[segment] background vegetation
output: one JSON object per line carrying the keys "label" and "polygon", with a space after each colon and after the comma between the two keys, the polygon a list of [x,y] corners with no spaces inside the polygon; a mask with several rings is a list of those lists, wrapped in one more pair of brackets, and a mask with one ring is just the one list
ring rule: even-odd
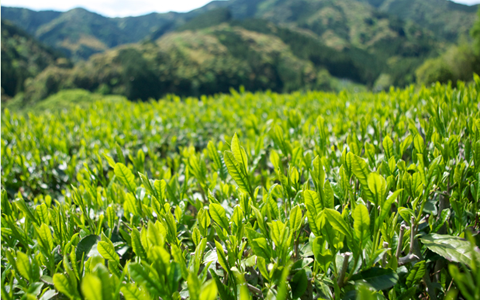
{"label": "background vegetation", "polygon": [[302,300],[325,299],[478,299],[480,271],[480,120],[478,114],[480,79],[477,75],[473,84],[458,83],[457,87],[437,84],[429,88],[392,89],[388,92],[351,92],[330,93],[314,91],[285,94],[238,91],[220,95],[181,99],[177,96],[168,96],[160,101],[132,102],[120,97],[92,95],[83,90],[63,91],[37,104],[25,115],[6,110],[2,113],[1,208],[1,267],[0,288],[2,299],[146,300],[161,299],[244,300],[255,299]]}
{"label": "background vegetation", "polygon": [[[250,91],[267,90],[286,92],[297,90],[319,89],[335,91],[345,87],[354,88],[361,86],[375,91],[384,90],[391,86],[406,86],[410,84],[469,80],[478,69],[476,43],[479,35],[474,28],[470,39],[469,32],[476,20],[476,6],[458,5],[446,0],[402,0],[390,1],[362,0],[324,1],[314,0],[292,1],[247,1],[232,0],[213,2],[199,9],[186,13],[151,14],[137,17],[109,18],[78,8],[67,12],[36,11],[2,6],[2,18],[11,22],[2,33],[2,51],[12,53],[13,44],[28,40],[31,54],[22,57],[42,57],[34,63],[28,62],[29,68],[18,68],[18,61],[13,54],[5,54],[5,78],[2,82],[5,99],[14,98],[8,105],[15,107],[31,105],[63,89],[80,88],[94,93],[123,95],[132,100],[157,99],[169,93],[185,96],[193,96],[226,92],[232,87],[237,89],[241,86]],[[49,59],[42,51],[63,53]],[[58,57],[64,55],[67,59],[58,63]],[[25,32],[12,26],[20,26]]]}

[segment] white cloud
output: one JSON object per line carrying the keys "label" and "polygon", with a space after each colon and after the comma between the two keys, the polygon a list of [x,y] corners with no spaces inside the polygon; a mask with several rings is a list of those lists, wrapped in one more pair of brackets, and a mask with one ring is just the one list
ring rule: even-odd
{"label": "white cloud", "polygon": [[50,0],[45,0],[41,1],[35,0],[2,0],[2,5],[6,6],[23,7],[35,10],[45,10],[50,9],[54,10],[65,11],[77,7],[82,7],[88,10],[96,12],[100,14],[112,17],[125,16],[133,16],[145,14],[153,12],[166,12],[171,11],[186,12],[204,5],[210,2],[210,0],[178,0],[174,1],[168,0],[72,0],[68,1]]}
{"label": "white cloud", "polygon": [[471,5],[480,3],[480,0],[456,0],[458,1],[453,1],[456,2],[466,4]]}
{"label": "white cloud", "polygon": [[[112,17],[123,16],[135,16],[145,14],[152,12],[166,12],[171,11],[186,12],[204,5],[212,0],[124,0],[69,0],[65,1],[55,0],[2,0],[2,5],[8,6],[23,7],[29,8],[35,10],[43,10],[50,9],[64,11],[77,7],[81,7],[100,14]],[[475,4],[480,3],[480,0],[456,0],[455,2],[467,4]]]}

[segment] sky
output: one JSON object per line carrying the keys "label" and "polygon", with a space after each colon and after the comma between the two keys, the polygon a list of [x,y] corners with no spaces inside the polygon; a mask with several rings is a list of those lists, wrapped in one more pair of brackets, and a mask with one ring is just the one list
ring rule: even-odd
{"label": "sky", "polygon": [[[171,11],[186,12],[204,5],[212,0],[122,0],[40,0],[1,0],[2,6],[8,6],[23,7],[35,10],[45,10],[49,9],[61,11],[65,11],[77,7],[82,7],[88,10],[111,17],[135,16],[155,12],[166,12]],[[467,4],[475,4],[480,3],[480,0],[455,0],[455,2]]]}

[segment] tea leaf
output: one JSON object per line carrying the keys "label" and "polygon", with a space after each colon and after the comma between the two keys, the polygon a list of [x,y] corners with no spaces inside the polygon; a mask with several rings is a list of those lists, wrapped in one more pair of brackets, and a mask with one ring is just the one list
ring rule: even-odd
{"label": "tea leaf", "polygon": [[122,163],[116,163],[114,171],[115,171],[115,175],[119,180],[130,192],[135,193],[136,186],[135,182],[135,178],[132,172]]}

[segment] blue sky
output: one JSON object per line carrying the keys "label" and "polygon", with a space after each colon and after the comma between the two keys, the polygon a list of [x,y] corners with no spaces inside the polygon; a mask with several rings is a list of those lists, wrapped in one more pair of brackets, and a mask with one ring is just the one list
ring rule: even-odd
{"label": "blue sky", "polygon": [[[87,9],[110,17],[125,16],[131,16],[140,15],[152,12],[166,12],[170,11],[185,12],[202,6],[211,1],[209,0],[122,0],[69,0],[65,1],[53,0],[1,0],[2,5],[9,6],[24,7],[36,10],[41,10],[50,9],[64,11],[77,7],[83,7]],[[473,4],[480,3],[480,0],[456,0],[455,2],[467,4]]]}

